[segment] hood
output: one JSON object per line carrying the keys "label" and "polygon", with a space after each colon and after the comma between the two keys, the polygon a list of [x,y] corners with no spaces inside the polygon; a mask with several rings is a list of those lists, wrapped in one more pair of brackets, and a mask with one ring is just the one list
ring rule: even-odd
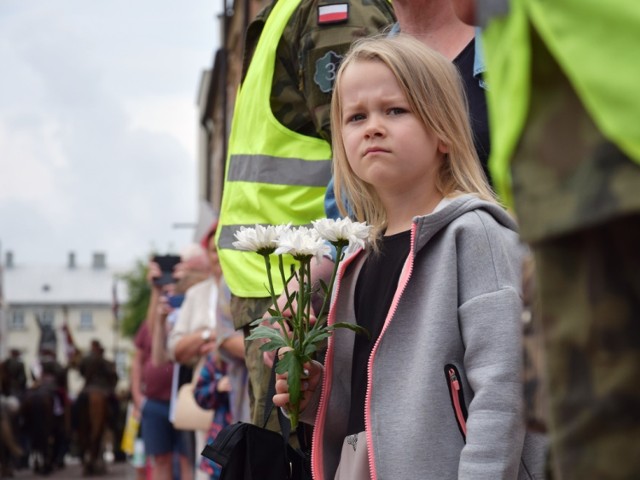
{"label": "hood", "polygon": [[471,194],[464,194],[452,199],[451,203],[440,210],[431,214],[415,217],[413,220],[416,226],[415,249],[419,250],[436,234],[442,229],[461,216],[471,211],[481,210],[489,214],[501,225],[517,233],[518,229],[514,218],[500,205],[480,199],[476,196]]}

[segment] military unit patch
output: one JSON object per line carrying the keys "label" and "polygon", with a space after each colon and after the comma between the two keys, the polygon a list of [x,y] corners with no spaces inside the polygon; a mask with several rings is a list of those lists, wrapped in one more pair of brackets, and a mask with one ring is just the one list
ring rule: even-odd
{"label": "military unit patch", "polygon": [[349,5],[346,3],[342,3],[338,4],[334,4],[318,6],[318,25],[331,24],[339,23],[348,21],[349,15]]}
{"label": "military unit patch", "polygon": [[332,51],[329,51],[322,57],[317,60],[315,66],[314,81],[323,93],[331,93],[337,72],[337,71],[344,56],[339,55]]}

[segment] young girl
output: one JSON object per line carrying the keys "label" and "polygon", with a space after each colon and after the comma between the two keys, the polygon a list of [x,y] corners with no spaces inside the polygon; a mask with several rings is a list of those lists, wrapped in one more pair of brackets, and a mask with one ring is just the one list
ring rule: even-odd
{"label": "young girl", "polygon": [[[328,322],[356,322],[367,329],[371,338],[338,328],[330,339],[324,364],[308,364],[309,377],[301,384],[304,392],[301,420],[314,424],[312,463],[314,479],[503,479],[532,478],[543,466],[538,455],[533,463],[527,457],[543,450],[526,446],[521,395],[520,286],[521,249],[514,221],[495,200],[483,174],[473,146],[462,87],[455,66],[411,37],[400,35],[394,38],[370,38],[356,44],[343,62],[336,80],[332,106],[332,126],[336,193],[339,206],[346,199],[356,219],[373,225],[374,237],[369,248],[343,260]],[[286,376],[278,376],[274,404],[285,407],[288,400]]]}

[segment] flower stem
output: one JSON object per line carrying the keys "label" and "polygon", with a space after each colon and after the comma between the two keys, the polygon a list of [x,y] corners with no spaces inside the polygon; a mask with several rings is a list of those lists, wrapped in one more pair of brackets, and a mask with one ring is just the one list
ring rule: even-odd
{"label": "flower stem", "polygon": [[290,302],[291,297],[289,289],[288,281],[285,276],[284,269],[284,265],[283,256],[279,254],[278,258],[279,262],[279,269],[284,291],[286,296],[287,301],[284,308],[285,312],[287,309],[291,310],[291,300]]}
{"label": "flower stem", "polygon": [[340,244],[334,245],[336,248],[336,260],[334,263],[331,276],[330,281],[324,296],[322,305],[319,313],[317,321],[319,325],[325,321],[325,317],[324,313],[330,300],[335,280],[339,266],[339,264],[342,259],[342,254],[344,249],[344,245]]}
{"label": "flower stem", "polygon": [[274,287],[272,275],[271,270],[271,264],[269,254],[262,254],[265,260],[265,262],[269,284],[269,289],[272,300],[273,305],[278,315],[276,318],[276,320],[281,329],[281,333],[283,337],[287,342],[288,345],[291,345],[284,322],[282,313],[278,305]]}
{"label": "flower stem", "polygon": [[291,430],[293,431],[297,429],[299,418],[299,404],[291,405],[290,403],[288,411],[291,426]]}

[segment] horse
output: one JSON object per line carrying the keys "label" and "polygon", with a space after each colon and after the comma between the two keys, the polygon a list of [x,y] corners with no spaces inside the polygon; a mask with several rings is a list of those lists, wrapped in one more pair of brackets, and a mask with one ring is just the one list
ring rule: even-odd
{"label": "horse", "polygon": [[55,400],[55,391],[46,385],[35,385],[26,391],[20,410],[23,420],[23,427],[29,443],[35,473],[46,475],[54,471],[56,447],[56,420],[54,412]]}
{"label": "horse", "polygon": [[108,426],[109,410],[109,393],[102,388],[88,387],[81,392],[76,401],[76,409],[78,417],[77,430],[77,440],[80,458],[83,466],[83,473],[85,476],[106,474],[106,464],[104,458],[104,437]]}

